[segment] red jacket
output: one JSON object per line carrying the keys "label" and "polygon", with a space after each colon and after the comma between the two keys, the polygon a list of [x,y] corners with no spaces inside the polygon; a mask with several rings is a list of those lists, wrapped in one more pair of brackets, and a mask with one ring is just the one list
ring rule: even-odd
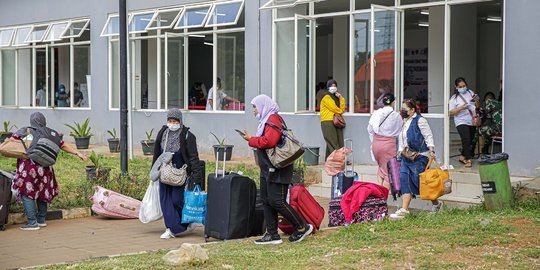
{"label": "red jacket", "polygon": [[341,200],[340,205],[344,214],[346,222],[349,223],[353,220],[353,214],[359,210],[362,205],[369,196],[389,198],[388,197],[389,190],[384,187],[380,185],[372,183],[355,181],[351,187],[346,191]]}
{"label": "red jacket", "polygon": [[[277,145],[282,135],[281,131],[269,125],[266,125],[262,136],[255,136],[250,139],[248,143],[250,147],[261,149],[273,148]],[[281,123],[282,119],[278,114],[273,114],[268,118],[268,122],[271,122],[282,129],[283,127]]]}

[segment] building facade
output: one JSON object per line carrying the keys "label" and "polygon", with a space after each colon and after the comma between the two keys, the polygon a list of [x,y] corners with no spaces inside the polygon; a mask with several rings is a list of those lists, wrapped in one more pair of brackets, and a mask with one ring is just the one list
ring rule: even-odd
{"label": "building facade", "polygon": [[[503,105],[503,150],[511,155],[510,168],[514,175],[530,176],[539,165],[540,146],[534,141],[540,132],[540,123],[535,117],[540,111],[533,101],[540,78],[535,67],[539,60],[540,36],[535,35],[540,24],[533,12],[540,2],[532,0],[445,0],[436,1],[420,0],[231,0],[215,1],[193,0],[165,0],[149,1],[128,0],[129,56],[130,135],[133,146],[138,148],[147,131],[161,128],[168,108],[177,107],[184,110],[184,121],[197,136],[200,152],[210,152],[215,141],[211,131],[235,146],[235,155],[251,155],[250,149],[233,129],[255,130],[256,124],[249,101],[258,94],[267,94],[277,101],[288,124],[305,144],[324,148],[318,113],[317,85],[331,78],[338,80],[338,89],[347,99],[345,137],[354,138],[356,163],[371,164],[370,145],[366,128],[371,113],[380,106],[379,97],[385,93],[394,93],[399,101],[405,98],[415,98],[433,130],[438,155],[448,163],[452,163],[459,150],[457,133],[448,112],[448,101],[453,93],[453,80],[459,76],[467,77],[470,87],[482,97],[489,92],[501,97]],[[108,129],[119,128],[119,86],[118,3],[114,1],[78,1],[56,0],[44,1],[1,1],[0,21],[0,121],[9,120],[19,126],[27,124],[31,112],[40,111],[47,116],[52,127],[67,133],[64,123],[79,122],[89,117],[94,135],[92,143],[106,143]]]}

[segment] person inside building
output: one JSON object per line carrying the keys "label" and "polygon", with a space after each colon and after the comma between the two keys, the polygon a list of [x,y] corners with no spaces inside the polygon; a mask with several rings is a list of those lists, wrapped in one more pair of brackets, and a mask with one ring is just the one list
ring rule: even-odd
{"label": "person inside building", "polygon": [[39,88],[36,92],[36,106],[41,107],[45,107],[46,105],[46,87],[44,83],[39,84]]}
{"label": "person inside building", "polygon": [[[196,138],[194,134],[189,131],[189,128],[183,125],[182,112],[176,108],[168,110],[167,117],[167,124],[162,127],[157,136],[155,145],[152,166],[158,159],[162,153],[167,152],[173,153],[172,162],[173,166],[178,169],[187,163],[187,171],[194,175],[203,175],[200,166],[198,166],[199,160]],[[182,224],[182,211],[184,204],[184,192],[187,183],[181,186],[173,186],[159,182],[160,203],[166,228],[165,232],[161,236],[162,239],[169,239],[189,233],[195,229],[195,224]]]}
{"label": "person inside building", "polygon": [[502,107],[500,102],[496,98],[494,93],[489,92],[484,95],[484,102],[482,106],[478,110],[482,118],[482,124],[478,131],[479,136],[483,138],[484,144],[482,151],[484,155],[489,153],[489,149],[491,145],[493,137],[502,133]]}
{"label": "person inside building", "polygon": [[343,127],[337,127],[334,123],[334,115],[338,115],[340,116],[344,113],[346,105],[344,97],[338,92],[337,81],[333,80],[329,80],[327,83],[327,90],[324,97],[322,98],[320,106],[320,117],[322,133],[326,143],[326,151],[325,160],[334,151],[343,147],[344,143],[343,131]]}
{"label": "person inside building", "polygon": [[193,86],[190,88],[189,93],[190,106],[199,106],[203,105],[203,107],[206,100],[206,95],[204,91],[203,93],[203,83],[201,82],[195,82]]}
{"label": "person inside building", "polygon": [[327,92],[326,84],[323,82],[319,82],[316,89],[316,111],[320,111],[320,104]]}
{"label": "person inside building", "polygon": [[398,113],[394,111],[395,98],[393,94],[387,92],[382,101],[385,106],[381,109],[374,111],[369,121],[368,128],[367,128],[372,145],[371,146],[372,159],[377,162],[379,167],[377,175],[380,183],[388,189],[390,189],[390,182],[388,174],[388,169],[387,165],[389,160],[396,157],[397,151],[396,139],[402,128],[403,123],[402,119]]}
{"label": "person inside building", "polygon": [[260,172],[260,193],[264,208],[266,231],[262,238],[255,241],[255,244],[281,244],[282,240],[278,232],[278,212],[295,227],[295,231],[289,236],[289,241],[293,243],[300,242],[313,231],[314,227],[310,224],[306,224],[302,217],[287,202],[288,186],[292,183],[293,169],[293,164],[280,169],[274,168],[270,161],[265,149],[275,147],[281,140],[282,135],[280,130],[275,127],[285,128],[285,124],[279,113],[279,106],[269,97],[265,95],[258,95],[250,102],[253,106],[253,113],[258,120],[258,127],[256,136],[251,136],[246,130],[242,137],[248,142],[249,146],[255,148],[259,162]]}
{"label": "person inside building", "polygon": [[60,84],[57,92],[56,93],[57,107],[69,107],[69,99],[70,97],[66,90],[65,86],[62,84]]}
{"label": "person inside building", "polygon": [[449,102],[449,115],[454,117],[454,121],[462,142],[462,152],[459,161],[464,164],[468,168],[472,167],[472,157],[474,156],[476,127],[475,120],[477,116],[476,113],[476,104],[478,97],[473,91],[469,89],[465,78],[460,77],[455,80],[455,91]]}
{"label": "person inside building", "polygon": [[82,92],[79,88],[79,85],[76,81],[74,84],[74,92],[73,90],[74,97],[73,104],[74,102],[74,107],[81,107],[81,104],[84,98],[84,96]]}
{"label": "person inside building", "polygon": [[[217,79],[216,106],[217,110],[222,110],[224,101],[227,100],[233,102],[239,102],[239,100],[235,98],[228,96],[224,91],[222,87],[221,79],[217,77]],[[208,111],[212,111],[213,109],[213,100],[214,96],[213,95],[216,88],[216,87],[212,87],[209,91],[208,93],[206,109]]]}
{"label": "person inside building", "polygon": [[[411,99],[407,99],[403,101],[400,113],[405,122],[398,138],[399,145],[398,150],[401,157],[400,180],[402,197],[402,207],[398,209],[395,213],[389,216],[393,219],[402,219],[409,213],[409,206],[412,198],[420,194],[419,190],[420,184],[419,174],[425,171],[427,165],[430,158],[435,159],[434,142],[433,135],[428,122],[420,113],[415,100]],[[436,213],[442,208],[443,203],[433,199],[431,212]],[[414,159],[414,152],[418,154]]]}
{"label": "person inside building", "polygon": [[[47,226],[46,222],[46,218],[48,206],[59,193],[59,187],[54,170],[53,166],[44,167],[36,163],[30,159],[17,159],[16,172],[13,181],[12,189],[18,191],[18,201],[22,202],[28,223],[19,228],[26,231],[38,230]],[[33,112],[30,117],[30,127],[22,128],[13,134],[11,137],[18,140],[35,139],[32,135],[31,129],[38,129],[47,127],[47,122],[45,116],[39,112]],[[66,144],[60,140],[60,148],[64,151],[78,157],[82,160],[87,160],[86,156]]]}

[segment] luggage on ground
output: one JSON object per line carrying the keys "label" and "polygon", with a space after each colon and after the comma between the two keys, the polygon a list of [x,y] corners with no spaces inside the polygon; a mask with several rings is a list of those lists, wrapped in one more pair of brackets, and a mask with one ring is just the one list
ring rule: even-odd
{"label": "luggage on ground", "polygon": [[205,229],[205,240],[212,238],[223,240],[236,239],[248,237],[251,233],[254,221],[256,196],[256,184],[251,178],[234,173],[225,173],[226,160],[223,154],[222,170],[218,170],[220,163],[216,154],[216,172],[208,175],[207,193],[207,211]]}
{"label": "luggage on ground", "polygon": [[[449,171],[441,169],[439,164],[436,159],[431,158],[426,167],[426,170],[422,173],[419,174],[420,182],[420,198],[423,200],[435,200],[442,196],[451,192],[452,181],[449,177]],[[436,168],[429,168],[434,160],[437,166]]]}
{"label": "luggage on ground", "polygon": [[349,151],[345,154],[344,165],[344,171],[340,172],[336,175],[332,177],[331,198],[335,198],[335,197],[343,195],[352,185],[355,179],[358,179],[358,174],[354,170],[354,157],[352,152],[353,146],[352,139],[344,139],[344,149]]}
{"label": "luggage on ground", "polygon": [[346,162],[345,162],[347,154],[353,151],[351,149],[347,149],[344,147],[339,149],[335,150],[330,154],[325,162],[325,170],[328,176],[334,176],[341,172],[345,170],[345,166]]}
{"label": "luggage on ground", "polygon": [[250,232],[249,236],[254,236],[263,235],[266,230],[265,218],[264,213],[264,206],[260,195],[260,191],[258,188],[257,192],[256,201],[255,205],[254,220],[251,232]]}
{"label": "luggage on ground", "polygon": [[[381,197],[377,197],[369,196],[366,200],[362,205],[358,211],[353,214],[353,221],[350,223],[361,223],[370,221],[375,220],[380,220],[384,218],[388,213],[387,199]],[[329,217],[329,227],[344,226],[348,225],[345,219],[345,217],[340,204],[343,196],[338,196],[330,201],[328,213]]]}
{"label": "luggage on ground", "polygon": [[105,217],[121,219],[134,219],[139,218],[139,214],[141,205],[141,201],[132,198],[118,193],[104,188],[96,185],[94,195],[90,199],[91,202],[93,202],[92,210],[97,214]]}
{"label": "luggage on ground", "polygon": [[32,141],[28,140],[24,142],[27,145],[23,145],[23,141],[12,138],[8,138],[1,144],[0,145],[0,155],[10,158],[27,159],[28,159],[26,152],[26,148],[30,147]]}
{"label": "luggage on ground", "polygon": [[387,164],[388,171],[388,175],[391,187],[391,193],[395,201],[400,194],[401,185],[400,180],[400,172],[401,162],[397,160],[397,158],[393,157],[395,158],[390,159]]}
{"label": "luggage on ground", "polygon": [[[305,223],[313,225],[315,231],[319,229],[325,214],[325,211],[304,186],[297,185],[289,189],[289,203],[293,209],[297,211],[300,216],[304,219]],[[282,217],[279,218],[278,226],[281,231],[287,234],[292,234],[295,228],[292,224]]]}
{"label": "luggage on ground", "polygon": [[12,190],[11,188],[13,176],[9,173],[0,170],[0,230],[3,231],[5,230],[5,227],[8,221],[9,211],[12,195]]}
{"label": "luggage on ground", "polygon": [[43,127],[37,128],[30,127],[29,129],[31,134],[33,138],[32,144],[26,150],[27,155],[29,159],[40,165],[44,167],[52,166],[56,163],[57,157],[60,151],[60,145],[62,140],[59,133],[56,131],[47,127]]}

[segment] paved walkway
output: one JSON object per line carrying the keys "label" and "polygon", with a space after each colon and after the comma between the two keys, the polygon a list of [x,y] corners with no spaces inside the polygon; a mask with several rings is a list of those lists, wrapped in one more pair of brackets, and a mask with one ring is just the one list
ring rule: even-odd
{"label": "paved walkway", "polygon": [[[202,226],[190,234],[179,238],[164,240],[159,238],[164,230],[163,220],[148,224],[143,224],[136,220],[113,220],[96,217],[90,217],[81,219],[48,221],[48,226],[38,231],[21,231],[18,225],[7,226],[6,231],[0,233],[0,269],[24,267],[75,261],[98,257],[164,249],[171,249],[180,247],[182,243],[204,243],[204,230]],[[327,212],[329,199],[317,198],[317,199]],[[328,221],[326,216],[321,225],[326,228]]]}

